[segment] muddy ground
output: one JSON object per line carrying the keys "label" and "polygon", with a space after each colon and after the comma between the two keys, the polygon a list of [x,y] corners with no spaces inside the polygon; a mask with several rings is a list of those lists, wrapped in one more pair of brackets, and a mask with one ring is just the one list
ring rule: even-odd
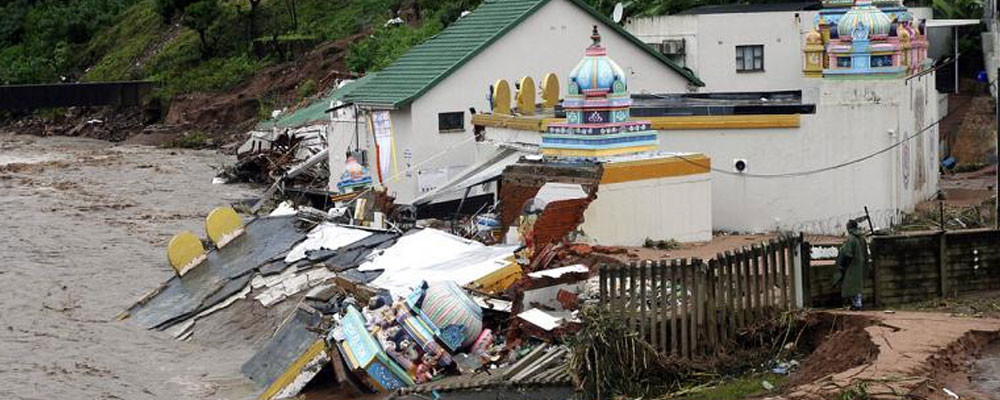
{"label": "muddy ground", "polygon": [[246,186],[212,185],[213,168],[228,160],[212,151],[171,150],[140,146],[118,146],[102,141],[79,138],[1,135],[0,140],[0,310],[0,399],[148,399],[152,398],[215,399],[241,399],[251,397],[255,389],[239,372],[239,365],[253,353],[251,348],[214,349],[189,342],[178,342],[161,333],[147,331],[128,323],[113,321],[117,314],[172,275],[165,258],[166,241],[175,233],[186,229],[202,234],[203,217],[215,206],[253,196],[254,191]]}

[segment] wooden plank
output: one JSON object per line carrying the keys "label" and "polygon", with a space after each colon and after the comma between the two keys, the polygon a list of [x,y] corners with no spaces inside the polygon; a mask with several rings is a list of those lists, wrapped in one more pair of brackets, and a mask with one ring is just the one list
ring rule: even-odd
{"label": "wooden plank", "polygon": [[677,306],[677,260],[670,260],[670,267],[667,275],[670,280],[670,295],[668,299],[670,303],[670,354],[675,356],[679,354],[678,345],[678,328],[677,317],[678,313]]}
{"label": "wooden plank", "polygon": [[750,263],[748,281],[750,285],[749,289],[750,311],[753,321],[757,321],[760,316],[761,299],[760,280],[760,248],[756,245],[752,245],[750,252]]}
{"label": "wooden plank", "polygon": [[738,285],[740,293],[739,303],[740,311],[740,327],[744,328],[750,324],[751,315],[749,311],[749,304],[750,299],[749,294],[749,253],[745,247],[738,252],[738,264],[736,265],[738,272]]}
{"label": "wooden plank", "polygon": [[812,280],[811,273],[811,246],[809,242],[804,241],[804,234],[799,235],[800,250],[798,256],[799,262],[801,266],[800,270],[803,276],[798,277],[802,282],[803,298],[803,302],[806,307],[810,307],[812,305],[811,280]]}
{"label": "wooden plank", "polygon": [[680,279],[679,260],[670,260],[670,353],[676,356],[681,354],[680,345],[680,305],[679,307],[680,297],[678,293],[679,287],[678,279]]}
{"label": "wooden plank", "polygon": [[804,286],[804,283],[797,283],[800,278],[796,272],[795,263],[796,265],[795,257],[796,257],[800,242],[797,238],[789,240],[788,261],[788,278],[791,308],[797,308],[798,304],[797,301],[799,293],[797,288]]}
{"label": "wooden plank", "polygon": [[659,283],[659,294],[658,301],[659,307],[658,311],[659,349],[662,352],[669,352],[668,341],[667,309],[668,303],[666,286],[667,284],[667,277],[666,275],[667,265],[665,260],[660,260],[657,264],[657,272]]}
{"label": "wooden plank", "polygon": [[601,264],[599,268],[599,296],[600,304],[606,307],[608,304],[608,300],[609,300],[607,296],[608,292],[607,288],[608,280],[608,264]]}
{"label": "wooden plank", "polygon": [[728,250],[724,254],[726,267],[725,268],[726,272],[727,302],[727,317],[728,321],[727,328],[727,335],[730,339],[735,337],[736,327],[738,316],[737,317],[736,301],[737,289],[734,284],[735,280],[734,279],[734,258],[732,252]]}
{"label": "wooden plank", "polygon": [[648,264],[648,273],[647,277],[648,287],[648,297],[646,298],[647,306],[647,318],[649,337],[648,342],[655,348],[659,350],[658,323],[658,312],[659,308],[657,269],[657,265],[655,261],[649,259]]}
{"label": "wooden plank", "polygon": [[721,344],[728,342],[731,325],[730,317],[731,313],[729,306],[729,298],[730,294],[728,283],[728,262],[726,256],[722,253],[718,253],[716,257],[718,269],[717,273],[718,279],[718,292],[719,300],[718,307],[719,313],[718,317],[720,332],[719,340]]}
{"label": "wooden plank", "polygon": [[633,262],[629,264],[628,273],[628,295],[627,299],[628,305],[628,326],[630,330],[635,330],[637,327],[637,291],[636,278],[637,264]]}
{"label": "wooden plank", "polygon": [[618,297],[619,305],[617,309],[622,317],[622,322],[628,324],[627,303],[627,285],[626,285],[629,266],[626,264],[622,264],[618,270],[618,278],[617,282],[618,288]]}
{"label": "wooden plank", "polygon": [[718,340],[717,336],[719,331],[717,316],[717,307],[718,295],[716,273],[718,266],[716,259],[709,259],[706,271],[706,311],[707,315],[705,323],[708,333],[708,340],[707,345],[710,351],[714,351],[716,347]]}
{"label": "wooden plank", "polygon": [[774,278],[772,269],[774,264],[773,254],[774,252],[773,241],[770,241],[762,245],[762,255],[761,259],[762,265],[763,298],[764,310],[765,313],[769,313],[774,306],[773,282]]}
{"label": "wooden plank", "polygon": [[769,244],[770,248],[770,252],[767,256],[767,264],[770,269],[768,273],[769,278],[767,292],[771,299],[771,310],[781,310],[781,285],[777,282],[781,280],[780,268],[778,268],[778,255],[781,251],[781,246],[778,245],[778,242],[772,239]]}
{"label": "wooden plank", "polygon": [[647,317],[647,310],[646,310],[648,302],[647,292],[648,278],[648,261],[644,261],[639,264],[639,301],[639,332],[642,339],[647,341],[651,340],[649,330],[648,332],[649,324]]}
{"label": "wooden plank", "polygon": [[691,280],[692,300],[694,300],[694,307],[691,314],[691,351],[692,355],[698,353],[698,338],[704,334],[705,314],[705,268],[700,259],[696,258],[691,260]]}
{"label": "wooden plank", "polygon": [[781,310],[789,310],[793,308],[788,302],[788,253],[789,249],[788,244],[788,238],[778,243],[778,287],[781,292]]}
{"label": "wooden plank", "polygon": [[680,308],[681,332],[681,356],[685,358],[690,358],[691,354],[690,341],[689,314],[689,305],[688,268],[688,260],[683,258],[680,262],[680,277],[679,279],[681,288],[678,294],[679,298],[678,308]]}

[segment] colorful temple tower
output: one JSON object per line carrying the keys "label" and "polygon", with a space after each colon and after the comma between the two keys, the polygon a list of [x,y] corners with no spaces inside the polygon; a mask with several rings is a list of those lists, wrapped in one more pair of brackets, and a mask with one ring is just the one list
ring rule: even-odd
{"label": "colorful temple tower", "polygon": [[927,39],[923,28],[914,28],[914,16],[897,0],[827,0],[823,2],[824,8],[817,17],[816,29],[806,35],[803,50],[805,56],[803,71],[807,77],[862,78],[895,77],[908,75],[928,67],[927,52]]}
{"label": "colorful temple tower", "polygon": [[567,95],[563,102],[566,115],[566,123],[551,124],[542,137],[541,148],[543,155],[576,158],[590,158],[655,150],[658,145],[658,131],[652,130],[649,121],[630,121],[631,100],[627,87],[627,77],[623,70],[608,56],[595,24],[591,38],[594,42],[586,49],[584,57],[571,72],[568,81]]}

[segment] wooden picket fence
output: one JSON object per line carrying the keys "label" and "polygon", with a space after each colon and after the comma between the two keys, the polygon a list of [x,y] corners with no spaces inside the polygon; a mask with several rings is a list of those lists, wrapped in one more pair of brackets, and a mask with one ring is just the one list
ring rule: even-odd
{"label": "wooden picket fence", "polygon": [[615,313],[620,313],[624,322],[660,351],[680,357],[689,358],[715,353],[719,346],[734,338],[739,330],[765,318],[770,318],[782,311],[796,307],[798,287],[796,270],[802,271],[803,262],[808,265],[808,252],[802,251],[809,246],[800,236],[771,241],[732,252],[728,251],[706,261],[701,259],[679,259],[637,262],[626,265],[603,265],[600,270],[600,304]]}

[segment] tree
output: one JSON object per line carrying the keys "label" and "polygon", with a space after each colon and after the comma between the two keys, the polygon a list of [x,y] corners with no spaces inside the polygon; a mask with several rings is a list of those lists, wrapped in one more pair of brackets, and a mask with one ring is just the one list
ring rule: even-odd
{"label": "tree", "polygon": [[199,36],[200,44],[200,49],[202,58],[206,58],[214,53],[216,42],[215,35],[210,34],[210,30],[217,22],[222,15],[222,9],[217,0],[201,0],[188,5],[184,10],[184,15],[181,22],[185,26],[197,32]]}
{"label": "tree", "polygon": [[297,9],[295,0],[285,0],[285,5],[289,14],[292,26],[291,28],[293,31],[298,29],[298,20]]}
{"label": "tree", "polygon": [[260,4],[262,0],[248,0],[250,8],[248,18],[248,28],[249,32],[250,40],[256,39],[258,33],[256,24],[259,8],[260,10]]}
{"label": "tree", "polygon": [[155,9],[162,18],[165,23],[170,23],[177,11],[183,11],[186,7],[194,2],[193,0],[156,0],[155,5]]}

